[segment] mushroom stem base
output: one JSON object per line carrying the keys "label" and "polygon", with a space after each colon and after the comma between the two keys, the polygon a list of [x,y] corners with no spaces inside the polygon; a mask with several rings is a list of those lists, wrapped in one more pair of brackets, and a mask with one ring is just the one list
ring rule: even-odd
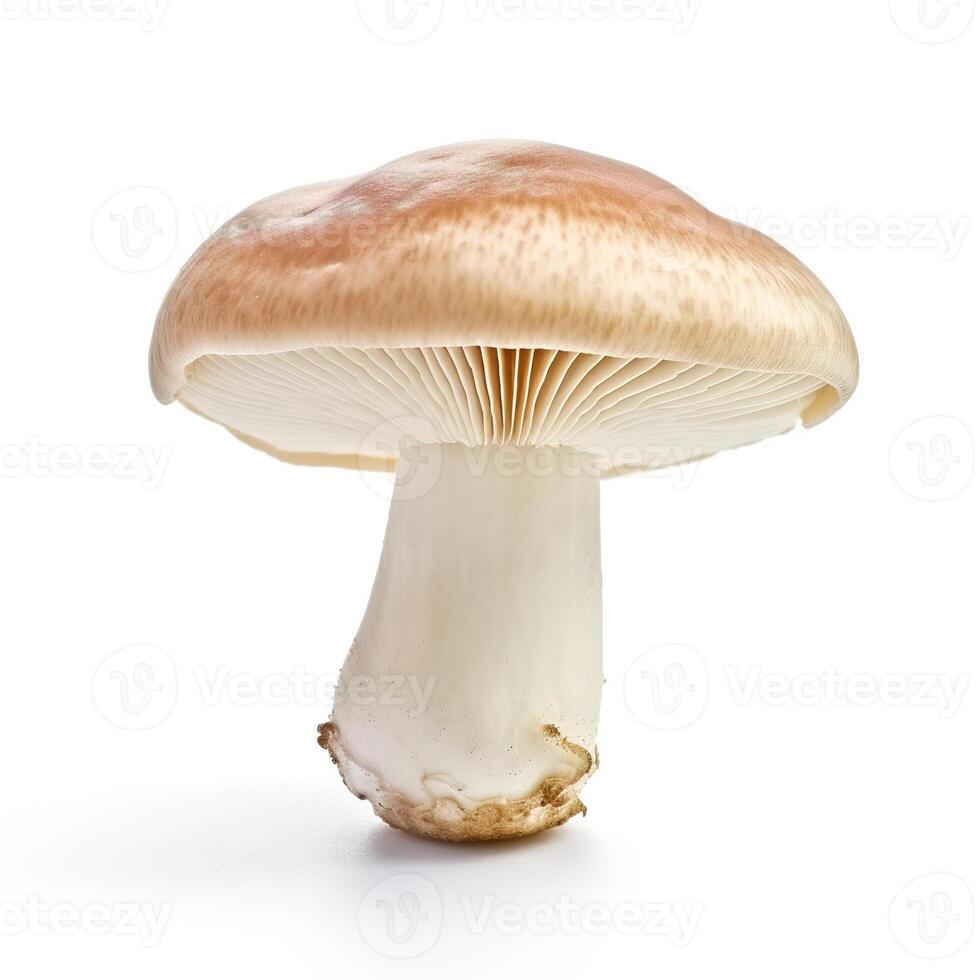
{"label": "mushroom stem base", "polygon": [[562,739],[562,744],[578,762],[578,768],[567,777],[547,777],[529,796],[517,800],[484,802],[468,808],[448,797],[438,798],[429,803],[414,804],[398,794],[385,791],[379,785],[370,797],[354,789],[344,774],[357,768],[346,752],[340,732],[332,722],[318,726],[318,744],[329,752],[347,787],[360,799],[369,799],[377,816],[394,828],[420,836],[455,842],[496,840],[526,836],[561,825],[574,816],[588,812],[577,793],[598,765],[598,760],[585,750]]}

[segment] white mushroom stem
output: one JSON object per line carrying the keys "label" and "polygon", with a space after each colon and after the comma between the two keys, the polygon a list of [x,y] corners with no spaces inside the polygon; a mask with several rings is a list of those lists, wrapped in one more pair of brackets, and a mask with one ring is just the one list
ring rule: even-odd
{"label": "white mushroom stem", "polygon": [[370,800],[381,817],[402,829],[446,839],[482,839],[527,834],[560,823],[582,810],[577,793],[595,765],[595,741],[602,681],[599,479],[588,457],[566,449],[511,446],[473,449],[456,445],[423,445],[399,462],[383,551],[367,610],[341,674],[331,722],[321,727],[321,744],[330,750],[350,790]]}

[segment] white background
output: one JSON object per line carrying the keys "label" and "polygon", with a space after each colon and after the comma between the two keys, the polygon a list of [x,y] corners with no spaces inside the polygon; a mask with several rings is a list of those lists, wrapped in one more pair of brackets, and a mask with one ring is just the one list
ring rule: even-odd
{"label": "white background", "polygon": [[[344,976],[673,976],[968,978],[980,969],[972,901],[980,895],[976,655],[980,480],[971,480],[980,414],[976,117],[980,32],[973,1],[696,2],[425,2],[398,28],[381,3],[228,0],[2,0],[3,178],[0,184],[0,371],[2,671],[0,698],[0,970],[5,977]],[[338,668],[359,622],[379,553],[387,504],[355,473],[290,467],[244,447],[218,427],[151,399],[144,362],[155,311],[179,265],[218,224],[247,203],[284,187],[355,173],[426,146],[493,136],[562,142],[640,165],[676,182],[711,208],[773,233],[817,272],[851,318],[863,374],[855,398],[827,424],[707,461],[694,470],[611,481],[603,487],[606,683],[600,739],[603,766],[587,788],[588,817],[523,843],[463,847],[424,842],[388,829],[345,790],[314,736],[330,705],[275,685],[295,668],[323,680]],[[649,673],[684,687],[678,711],[655,710]],[[392,941],[377,902],[394,902]],[[120,703],[124,679],[137,702]]]}

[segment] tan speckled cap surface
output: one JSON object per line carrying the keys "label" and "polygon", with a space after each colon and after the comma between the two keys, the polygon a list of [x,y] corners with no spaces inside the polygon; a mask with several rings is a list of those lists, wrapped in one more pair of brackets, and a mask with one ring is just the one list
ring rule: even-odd
{"label": "tan speckled cap surface", "polygon": [[[610,417],[622,428],[624,399],[634,399],[637,419],[650,419],[652,441],[686,444],[706,433],[699,456],[787,429],[798,418],[811,425],[828,416],[852,394],[859,373],[855,344],[841,309],[816,277],[786,250],[762,234],[712,214],[670,184],[638,168],[575,150],[539,143],[494,141],[458,145],[415,153],[362,176],[286,191],[251,206],[213,235],[182,269],[160,309],[149,356],[153,391],[161,402],[177,400],[277,455],[344,464],[366,431],[407,406],[430,421],[442,439],[576,443],[575,432],[606,440]],[[440,385],[466,406],[448,426],[427,413],[445,411],[406,394],[398,405],[381,404],[372,385],[392,391],[395,374],[404,387]],[[556,399],[572,382],[593,392],[605,385],[590,411],[563,428]],[[728,401],[741,406],[740,436],[714,439]],[[686,414],[672,430],[666,421],[686,370]],[[514,391],[521,395],[525,417],[536,397],[538,419],[517,416]],[[664,402],[665,365],[680,366]],[[291,389],[288,411],[276,409],[279,389]],[[359,417],[359,387],[365,387],[366,418]],[[776,422],[775,391],[788,398]]]}

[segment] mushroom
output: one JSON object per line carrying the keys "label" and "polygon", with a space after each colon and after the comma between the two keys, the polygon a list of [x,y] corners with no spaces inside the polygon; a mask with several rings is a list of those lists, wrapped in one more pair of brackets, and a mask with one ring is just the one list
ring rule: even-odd
{"label": "mushroom", "polygon": [[688,462],[824,420],[852,394],[859,373],[854,341],[841,310],[813,273],[767,236],[714,215],[668,183],[640,169],[587,153],[541,143],[492,141],[418,152],[362,176],[289,190],[249,207],[212,236],[183,267],[158,313],[150,357],[153,391],[164,404],[175,400],[272,456],[294,463],[395,470],[395,483],[379,569],[362,623],[341,672],[332,715],[319,734],[349,789],[394,827],[447,841],[530,835],[584,812],[579,792],[599,761],[595,743],[602,680],[599,484],[603,477]]}

